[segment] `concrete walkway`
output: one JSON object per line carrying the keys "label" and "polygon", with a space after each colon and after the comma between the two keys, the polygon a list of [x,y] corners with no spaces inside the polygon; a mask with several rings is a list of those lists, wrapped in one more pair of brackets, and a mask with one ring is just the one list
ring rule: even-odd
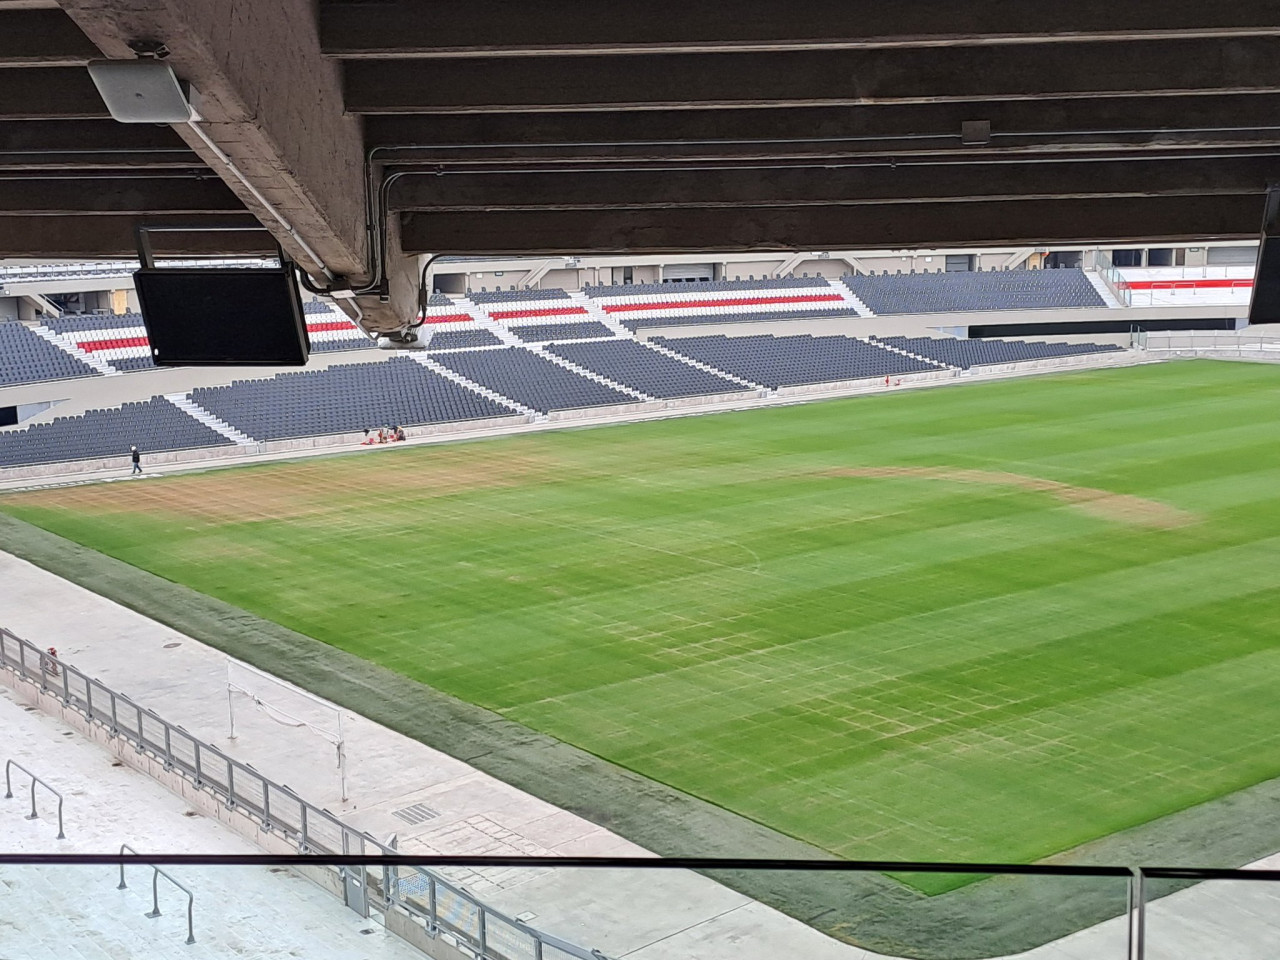
{"label": "concrete walkway", "polygon": [[[0,553],[0,624],[41,646],[56,645],[62,658],[114,688],[381,839],[397,834],[401,851],[408,854],[646,856],[648,852],[602,828],[518,790],[463,763],[357,715],[342,711],[348,766],[349,799],[343,802],[334,746],[318,731],[336,731],[337,707],[237,667],[233,679],[256,695],[233,694],[236,740],[229,740],[228,659],[224,654],[8,554]],[[613,957],[640,960],[774,960],[793,956],[812,960],[869,960],[875,955],[828,938],[803,924],[695,873],[547,870],[445,871],[480,898],[547,931]],[[1271,960],[1280,954],[1280,884],[1206,883],[1153,903],[1149,909],[1149,960]],[[1125,956],[1125,920],[1121,917],[1019,956],[1032,960],[1092,960]],[[150,849],[187,841],[164,834]],[[1280,867],[1280,854],[1254,866]],[[186,846],[190,852],[221,852]]]}
{"label": "concrete walkway", "polygon": [[[276,960],[422,960],[422,954],[374,922],[360,918],[318,886],[290,872],[254,867],[174,867],[166,871],[192,891],[195,944],[187,945],[186,897],[162,880],[159,888],[161,917],[147,918],[152,905],[151,871],[142,865],[126,868],[127,889],[117,890],[119,875],[116,867],[0,865],[0,960],[126,960],[139,957],[208,960],[236,956]],[[15,773],[14,798],[0,801],[0,850],[16,853],[117,853],[124,842],[141,852],[248,854],[260,852],[218,822],[200,815],[145,775],[114,761],[109,753],[62,723],[20,703],[5,687],[0,689],[0,760],[17,760],[64,795],[65,840],[56,840],[56,803],[50,795],[37,790],[39,820],[24,819],[30,809],[28,781]]]}
{"label": "concrete walkway", "polygon": [[[248,695],[234,695],[236,740],[228,740],[227,656],[8,554],[0,553],[0,624],[42,646],[54,645],[63,659],[299,793],[380,839],[398,835],[400,852],[432,855],[649,856],[648,852],[602,828],[533,797],[426,746],[343,710],[350,798],[343,802],[334,746],[323,735],[297,723],[306,722],[321,730],[336,730],[337,708],[237,669],[235,683],[249,687],[265,706],[259,708]],[[685,871],[654,873],[588,870],[447,870],[443,872],[491,905],[561,937],[616,958],[663,960],[696,956],[773,960],[782,956],[803,956],[812,960],[863,960],[871,955],[837,941],[702,876]]]}

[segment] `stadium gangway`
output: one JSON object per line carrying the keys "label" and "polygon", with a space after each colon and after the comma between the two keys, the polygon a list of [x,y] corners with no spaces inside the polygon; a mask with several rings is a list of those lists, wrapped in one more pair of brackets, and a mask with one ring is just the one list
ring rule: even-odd
{"label": "stadium gangway", "polygon": [[[1100,865],[980,863],[877,860],[804,860],[736,858],[415,856],[401,854],[223,753],[61,660],[54,661],[37,646],[0,627],[0,666],[95,723],[214,795],[225,807],[248,815],[266,831],[289,839],[300,853],[223,856],[147,854],[147,865],[325,867],[336,873],[348,895],[347,904],[366,917],[371,907],[388,917],[397,911],[415,919],[430,936],[446,933],[483,960],[610,960],[605,954],[570,943],[491,907],[439,873],[445,868],[687,870],[719,875],[735,872],[898,875],[927,874],[980,877],[1052,877],[1124,881],[1124,901],[1098,920],[1125,917],[1125,960],[1145,960],[1149,880],[1179,881],[1183,884],[1210,881],[1280,882],[1280,870]],[[0,854],[0,865],[121,865],[140,862],[135,855]],[[353,887],[359,890],[363,903],[350,901]]]}
{"label": "stadium gangway", "polygon": [[[415,870],[427,875],[448,867],[477,869],[630,870],[645,872],[683,870],[714,873],[756,871],[767,874],[804,871],[838,876],[856,873],[898,874],[917,873],[1094,878],[1124,878],[1127,882],[1127,931],[1123,943],[1126,960],[1145,960],[1148,930],[1146,890],[1150,881],[1161,880],[1195,883],[1213,881],[1280,883],[1280,870],[1170,867],[1077,866],[1073,865],[846,860],[790,860],[735,858],[569,857],[481,856],[410,856],[383,854],[361,856],[252,854],[234,855],[153,854],[146,857],[148,867],[181,866],[194,869],[229,867],[297,868],[322,864],[337,869],[371,871]],[[137,865],[139,857],[121,854],[0,854],[0,867],[64,868]],[[477,956],[513,960],[545,960],[567,956],[589,960],[612,960],[601,951],[581,951],[553,938],[531,941],[525,950],[514,948],[508,940],[496,951],[477,952]],[[1112,954],[1098,953],[1098,960],[1104,960]],[[516,921],[517,931],[530,929]],[[1230,954],[1230,944],[1223,943],[1223,948]]]}
{"label": "stadium gangway", "polygon": [[[465,944],[482,960],[521,960],[489,949],[489,939],[528,942],[530,957],[538,960],[546,955],[573,960],[599,960],[600,954],[547,933],[491,907],[448,879],[394,855],[393,849],[298,795],[168,721],[6,629],[0,627],[0,667],[51,695],[92,723],[106,727],[112,737],[126,740],[140,753],[162,761],[166,770],[182,775],[195,786],[212,794],[226,809],[247,815],[269,833],[287,838],[300,854],[295,863],[336,868],[347,906],[366,917],[371,907],[385,914],[397,910],[419,920],[432,935],[444,931]],[[392,861],[410,869],[409,877],[390,871]],[[148,863],[155,866],[170,862],[148,855]],[[371,874],[370,863],[383,868]],[[127,862],[118,858],[103,862]]]}

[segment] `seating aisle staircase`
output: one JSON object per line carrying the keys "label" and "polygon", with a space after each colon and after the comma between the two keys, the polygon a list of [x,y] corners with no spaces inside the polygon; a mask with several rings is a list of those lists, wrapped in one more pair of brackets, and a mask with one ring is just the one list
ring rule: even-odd
{"label": "seating aisle staircase", "polygon": [[727,372],[723,370],[677,352],[663,345],[652,340],[640,340],[648,347],[666,356],[707,372],[714,374],[729,381],[740,384],[746,389],[759,391],[762,396],[770,392],[768,388]]}
{"label": "seating aisle staircase", "polygon": [[412,353],[409,358],[430,370],[470,390],[496,402],[512,408],[514,412],[533,418],[540,418],[538,412],[463,376],[447,366],[439,363],[422,353]]}
{"label": "seating aisle staircase", "polygon": [[570,361],[554,353],[547,351],[543,346],[535,344],[525,344],[525,348],[545,359],[578,375],[606,386],[642,401],[648,401],[656,399],[624,384],[614,381]]}
{"label": "seating aisle staircase", "polygon": [[833,291],[839,293],[845,301],[858,313],[859,317],[869,318],[877,316],[850,288],[844,281],[836,281],[831,284]]}
{"label": "seating aisle staircase", "polygon": [[81,361],[106,376],[121,376],[121,372],[105,361],[95,356],[92,352],[81,349],[72,338],[59,334],[42,325],[34,325],[29,327],[31,332]]}
{"label": "seating aisle staircase", "polygon": [[580,291],[569,292],[569,297],[575,306],[582,307],[590,318],[599,322],[612,331],[616,336],[630,338],[634,338],[632,331],[625,327],[610,314],[601,308],[595,300]]}
{"label": "seating aisle staircase", "polygon": [[164,398],[182,411],[238,445],[243,446],[257,445],[260,441],[242,432],[230,424],[211,413],[196,403],[185,393],[166,394]]}
{"label": "seating aisle staircase", "polygon": [[869,340],[865,338],[857,338],[878,348],[930,364],[944,370],[952,370],[960,368],[939,361],[901,348],[879,340]]}
{"label": "seating aisle staircase", "polygon": [[520,346],[524,343],[517,337],[503,324],[492,319],[484,306],[476,303],[467,297],[456,298],[455,303],[477,322],[482,329],[488,330],[500,339],[507,346]]}
{"label": "seating aisle staircase", "polygon": [[1095,289],[1106,304],[1108,308],[1121,308],[1123,306],[1113,293],[1099,273],[1093,270],[1085,270],[1084,274],[1086,278]]}

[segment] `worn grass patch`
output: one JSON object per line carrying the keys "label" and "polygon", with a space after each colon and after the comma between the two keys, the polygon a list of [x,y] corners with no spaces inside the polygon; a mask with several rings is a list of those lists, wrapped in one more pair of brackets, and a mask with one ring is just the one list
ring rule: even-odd
{"label": "worn grass patch", "polygon": [[1280,369],[1200,361],[1108,371],[326,460],[2,497],[0,510],[351,652],[845,857],[984,861],[1035,860],[1280,775],[1280,586],[1274,574],[1280,534]]}

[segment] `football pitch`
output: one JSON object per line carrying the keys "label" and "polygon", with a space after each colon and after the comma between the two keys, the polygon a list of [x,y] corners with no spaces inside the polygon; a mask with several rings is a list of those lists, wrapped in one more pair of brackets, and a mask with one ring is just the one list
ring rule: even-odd
{"label": "football pitch", "polygon": [[345,650],[845,858],[1032,862],[1280,775],[1280,367],[1194,361],[907,392],[709,416],[392,450],[1,497],[0,511]]}

